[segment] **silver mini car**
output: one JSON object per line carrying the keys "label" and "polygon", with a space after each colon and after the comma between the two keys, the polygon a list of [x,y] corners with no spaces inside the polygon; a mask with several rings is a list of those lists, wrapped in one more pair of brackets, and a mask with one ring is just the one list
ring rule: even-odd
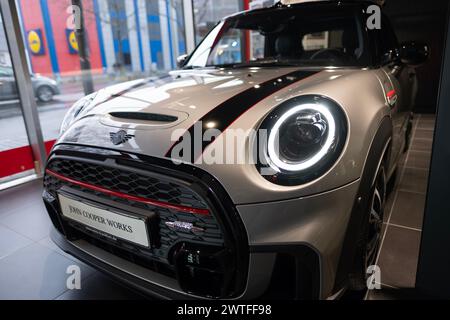
{"label": "silver mini car", "polygon": [[369,27],[370,2],[316,2],[291,5],[278,4],[272,7],[238,13],[219,22],[191,55],[179,58],[180,69],[162,77],[138,80],[103,89],[77,102],[68,113],[61,128],[61,136],[49,156],[44,183],[44,200],[55,229],[51,238],[64,250],[102,271],[146,293],[163,298],[245,298],[324,299],[333,297],[346,288],[361,290],[366,286],[367,269],[375,263],[379,246],[388,182],[393,180],[400,156],[407,147],[411,126],[411,109],[417,89],[414,66],[423,62],[428,53],[426,47],[411,43],[400,46],[386,18],[380,14],[379,26]]}

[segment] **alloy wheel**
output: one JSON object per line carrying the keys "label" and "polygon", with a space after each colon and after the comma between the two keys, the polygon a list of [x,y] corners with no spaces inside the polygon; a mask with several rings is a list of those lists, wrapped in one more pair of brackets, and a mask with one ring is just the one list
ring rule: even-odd
{"label": "alloy wheel", "polygon": [[365,255],[365,271],[370,266],[375,264],[381,241],[384,212],[386,200],[386,181],[384,169],[382,166],[379,170],[375,183],[371,197],[371,201],[369,217],[369,223],[368,238]]}

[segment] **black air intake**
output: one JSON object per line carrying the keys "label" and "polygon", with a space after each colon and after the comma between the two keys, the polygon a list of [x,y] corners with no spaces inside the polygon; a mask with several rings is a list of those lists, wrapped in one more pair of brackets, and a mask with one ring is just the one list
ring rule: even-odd
{"label": "black air intake", "polygon": [[145,121],[160,122],[169,123],[174,122],[178,120],[178,117],[169,115],[157,114],[153,113],[135,112],[111,112],[110,114],[112,117],[131,120],[140,120]]}

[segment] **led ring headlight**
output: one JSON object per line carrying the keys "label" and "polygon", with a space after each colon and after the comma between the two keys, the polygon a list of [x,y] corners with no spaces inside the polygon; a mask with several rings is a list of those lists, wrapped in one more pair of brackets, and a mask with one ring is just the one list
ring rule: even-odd
{"label": "led ring headlight", "polygon": [[347,119],[341,107],[333,101],[321,96],[308,95],[294,98],[283,103],[272,111],[262,124],[260,128],[268,131],[268,138],[264,145],[262,154],[265,154],[264,161],[259,160],[258,167],[262,175],[271,182],[282,185],[299,185],[314,180],[331,168],[341,154],[347,138]]}
{"label": "led ring headlight", "polygon": [[[296,171],[296,172],[305,170],[317,164],[329,151],[334,141],[336,133],[336,126],[335,121],[330,111],[322,105],[308,103],[310,104],[305,104],[294,107],[281,116],[281,117],[274,125],[269,136],[268,143],[268,153],[271,161],[279,168],[288,171]],[[298,163],[288,163],[280,159],[279,154],[279,148],[277,148],[277,137],[279,137],[279,132],[280,128],[288,119],[302,111],[307,111],[310,110],[323,115],[328,126],[327,138],[324,144],[319,151],[313,156],[305,161],[302,161]]]}

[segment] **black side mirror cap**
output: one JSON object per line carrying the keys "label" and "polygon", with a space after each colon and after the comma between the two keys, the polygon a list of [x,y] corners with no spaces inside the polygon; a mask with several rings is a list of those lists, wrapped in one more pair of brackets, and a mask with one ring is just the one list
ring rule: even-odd
{"label": "black side mirror cap", "polygon": [[185,54],[178,56],[177,59],[176,58],[178,68],[183,68],[188,59],[189,55]]}
{"label": "black side mirror cap", "polygon": [[422,65],[428,59],[430,52],[428,45],[422,43],[414,42],[408,42],[401,45],[400,50],[400,57],[403,63],[414,66]]}

